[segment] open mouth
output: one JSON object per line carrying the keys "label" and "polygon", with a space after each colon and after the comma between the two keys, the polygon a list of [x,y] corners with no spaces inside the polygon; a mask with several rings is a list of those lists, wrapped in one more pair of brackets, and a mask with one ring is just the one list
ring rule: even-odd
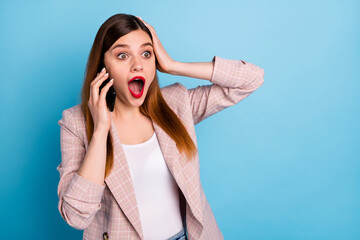
{"label": "open mouth", "polygon": [[128,87],[131,93],[134,97],[141,97],[141,95],[142,95],[145,83],[145,79],[143,77],[139,76],[134,76],[128,83]]}

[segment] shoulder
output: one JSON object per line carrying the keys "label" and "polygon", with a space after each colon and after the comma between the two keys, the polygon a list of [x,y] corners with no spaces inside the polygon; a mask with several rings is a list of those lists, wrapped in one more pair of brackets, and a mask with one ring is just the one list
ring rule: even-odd
{"label": "shoulder", "polygon": [[178,82],[176,82],[170,85],[165,86],[160,89],[162,94],[165,97],[163,98],[167,98],[166,100],[173,98],[180,97],[185,97],[183,96],[187,94],[187,89],[185,86]]}
{"label": "shoulder", "polygon": [[188,90],[185,86],[178,82],[166,86],[160,89],[163,97],[170,108],[175,111],[179,116],[180,112],[187,111],[184,109],[187,109],[189,105],[188,94]]}
{"label": "shoulder", "polygon": [[68,122],[77,126],[81,126],[84,124],[85,120],[85,118],[82,109],[81,104],[78,104],[74,106],[63,110],[62,113],[62,119],[59,120],[59,124],[64,122]]}
{"label": "shoulder", "polygon": [[70,115],[74,118],[84,118],[83,112],[82,109],[81,104],[78,104],[74,106],[66,109],[64,109],[62,113],[64,114],[65,113],[70,113]]}

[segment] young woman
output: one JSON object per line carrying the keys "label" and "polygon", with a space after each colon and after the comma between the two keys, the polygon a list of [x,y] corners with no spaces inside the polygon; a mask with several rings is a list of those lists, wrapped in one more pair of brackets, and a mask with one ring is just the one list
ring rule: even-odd
{"label": "young woman", "polygon": [[[187,63],[175,61],[168,55],[161,43],[153,27],[139,17],[125,14],[116,14],[103,23],[96,36],[89,56],[82,93],[82,103],[64,110],[59,121],[62,160],[57,169],[60,174],[58,189],[60,214],[69,225],[75,228],[84,230],[83,239],[93,240],[106,239],[224,239],[203,190],[200,180],[199,159],[194,125],[214,114],[241,101],[263,84],[264,70],[258,66],[242,60],[225,59],[215,56],[211,62]],[[165,73],[209,80],[212,84],[189,89],[177,82],[160,89],[156,70]],[[107,104],[107,94],[110,90],[116,94],[113,111]],[[103,86],[109,79],[113,79]]]}

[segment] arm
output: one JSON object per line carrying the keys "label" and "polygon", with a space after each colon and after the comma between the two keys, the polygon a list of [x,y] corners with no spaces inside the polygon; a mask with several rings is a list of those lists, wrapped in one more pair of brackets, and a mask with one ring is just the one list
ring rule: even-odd
{"label": "arm", "polygon": [[[84,176],[89,176],[92,174],[88,170],[91,166],[84,167],[86,159],[90,159],[89,162],[94,162],[95,158],[99,157],[96,152],[100,153],[104,151],[97,148],[105,148],[106,142],[106,138],[99,135],[94,135],[89,145],[88,151],[86,154],[83,141],[79,137],[74,119],[71,112],[68,110],[64,110],[62,114],[63,118],[58,123],[61,127],[60,132],[61,154],[62,160],[57,169],[60,174],[60,179],[58,189],[59,204],[58,205],[59,211],[64,220],[71,226],[77,229],[84,229],[89,225],[99,209],[101,208],[101,200],[105,186],[94,179],[90,180],[78,174],[78,170],[81,166],[84,170]],[[102,162],[100,158],[96,159],[98,164]],[[104,141],[104,145],[100,143]]]}
{"label": "arm", "polygon": [[263,84],[264,73],[263,69],[251,63],[241,60],[224,59],[214,55],[212,62],[206,63],[177,63],[172,65],[171,72],[177,75],[179,75],[204,79],[209,79],[212,84],[208,85],[197,86],[197,88],[187,89],[193,116],[194,124],[198,123],[210,116],[222,110],[239,102],[248,96]]}
{"label": "arm", "polygon": [[213,62],[193,62],[189,63],[185,62],[174,62],[171,66],[168,73],[174,75],[179,75],[188,77],[201,79],[210,80],[212,75],[214,66]]}

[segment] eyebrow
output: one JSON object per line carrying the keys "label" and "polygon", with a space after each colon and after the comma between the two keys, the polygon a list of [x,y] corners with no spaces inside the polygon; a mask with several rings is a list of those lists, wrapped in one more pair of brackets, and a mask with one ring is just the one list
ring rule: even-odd
{"label": "eyebrow", "polygon": [[[115,48],[122,47],[128,48],[130,46],[126,44],[118,44],[116,45],[111,49],[114,50]],[[147,42],[143,44],[139,47],[149,46],[153,47],[153,45],[149,42]]]}

